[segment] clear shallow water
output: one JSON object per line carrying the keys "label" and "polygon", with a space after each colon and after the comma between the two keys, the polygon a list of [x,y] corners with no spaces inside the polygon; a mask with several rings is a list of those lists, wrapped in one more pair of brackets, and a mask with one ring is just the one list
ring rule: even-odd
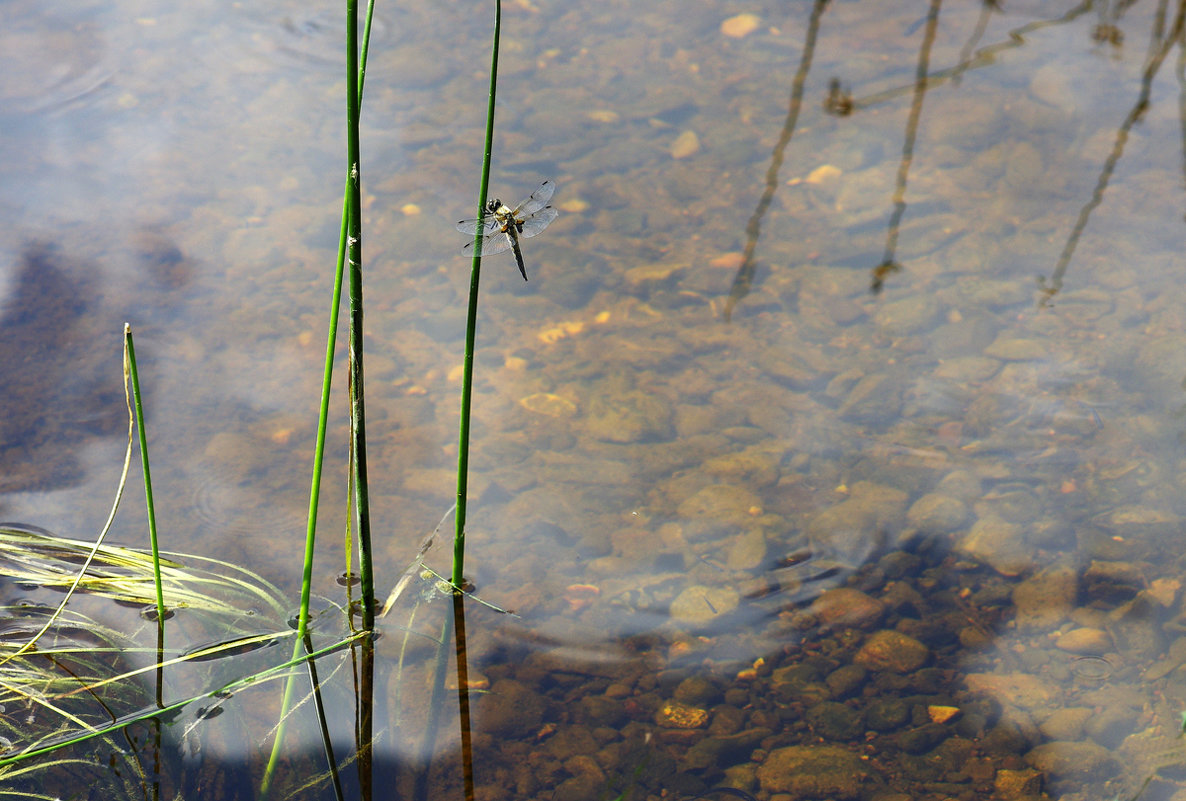
{"label": "clear shallow water", "polygon": [[[844,3],[782,11],[609,3],[587,8],[522,4],[506,8],[493,191],[509,199],[552,177],[563,216],[524,250],[532,281],[524,285],[508,256],[484,264],[468,568],[483,597],[522,615],[471,626],[470,660],[497,690],[477,703],[482,783],[490,794],[587,793],[628,780],[648,732],[657,769],[642,782],[649,793],[731,781],[762,794],[807,793],[780,785],[770,755],[816,738],[873,760],[856,794],[973,795],[1035,769],[1055,797],[1172,797],[1177,779],[1158,765],[1175,746],[1182,693],[1177,669],[1182,387],[1180,49],[1157,56],[1177,11],[1139,2],[1124,11],[1075,5],[941,6],[932,29],[926,10]],[[172,548],[235,558],[289,588],[296,575],[340,189],[340,98],[335,19],[277,5],[209,9],[90,5],[65,18],[15,3],[2,12],[28,57],[5,57],[2,98],[5,326],[12,413],[5,427],[3,515],[76,536],[100,525],[120,467],[119,324],[132,321],[145,365],[158,511]],[[474,213],[490,20],[467,9],[381,8],[363,109],[372,496],[383,569],[394,579],[450,503],[467,268],[451,221]],[[902,673],[869,665],[855,687],[828,683],[880,629],[907,635],[927,646],[927,662]],[[655,722],[683,678],[709,677],[715,693],[684,694],[722,722],[687,730]],[[838,624],[812,602],[830,587],[854,587],[884,607]],[[344,481],[335,474],[325,485],[325,530],[340,527]],[[126,543],[141,541],[137,498],[128,497],[117,532]],[[334,535],[318,553],[327,595],[342,562]],[[754,244],[749,291],[724,314],[750,239]],[[514,772],[523,737],[542,764],[536,786]],[[702,757],[696,743],[760,730],[770,732]],[[873,704],[905,703],[907,721],[878,723]],[[928,707],[960,707],[962,718],[929,730]],[[490,699],[510,697],[537,711],[507,718]],[[835,702],[865,716],[849,729],[836,722]],[[1100,729],[1074,719],[1083,708],[1116,723]],[[600,775],[572,757],[596,749]],[[1104,766],[1087,776],[1067,766],[1086,761]],[[1133,124],[1147,71],[1148,104]],[[1031,601],[1032,584],[1060,588]]]}

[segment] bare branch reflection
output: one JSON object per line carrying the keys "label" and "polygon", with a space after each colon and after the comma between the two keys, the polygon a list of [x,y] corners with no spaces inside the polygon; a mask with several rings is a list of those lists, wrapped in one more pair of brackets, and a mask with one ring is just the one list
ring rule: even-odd
{"label": "bare branch reflection", "polygon": [[901,220],[906,208],[905,195],[909,171],[912,161],[918,126],[928,82],[930,52],[934,42],[942,0],[932,0],[928,13],[916,71],[915,89],[907,122],[902,154],[897,173],[893,198],[894,209],[888,226],[885,250],[881,263],[873,268],[870,291],[876,294],[882,290],[885,277],[902,269],[895,259]]}
{"label": "bare branch reflection", "polygon": [[816,0],[812,10],[799,67],[793,80],[789,107],[779,139],[773,151],[766,175],[766,186],[758,203],[746,226],[746,241],[742,262],[732,284],[724,312],[725,321],[729,321],[736,305],[749,291],[756,268],[754,254],[760,233],[761,223],[770,205],[777,187],[778,175],[784,159],[785,151],[791,140],[801,108],[805,82],[808,74],[816,43],[820,22],[828,0]]}
{"label": "bare branch reflection", "polygon": [[1130,132],[1137,122],[1143,117],[1149,106],[1153,80],[1160,69],[1171,48],[1182,39],[1186,2],[1179,2],[1177,13],[1170,32],[1151,52],[1142,74],[1141,89],[1137,100],[1118,129],[1113,146],[1104,164],[1091,197],[1081,210],[1048,281],[1045,277],[1038,278],[1041,288],[1040,307],[1048,307],[1057,293],[1061,290],[1066,272],[1083,233],[1095,208],[1099,206],[1116,167],[1123,153]]}

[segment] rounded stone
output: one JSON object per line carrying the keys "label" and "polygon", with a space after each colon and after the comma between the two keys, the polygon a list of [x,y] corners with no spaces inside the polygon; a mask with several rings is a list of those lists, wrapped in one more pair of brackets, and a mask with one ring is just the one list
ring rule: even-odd
{"label": "rounded stone", "polygon": [[822,593],[812,605],[811,610],[823,623],[838,626],[857,627],[875,623],[880,620],[886,611],[885,604],[857,590],[850,588],[833,588]]}
{"label": "rounded stone", "polygon": [[1091,783],[1104,781],[1118,774],[1121,767],[1110,750],[1092,742],[1068,742],[1056,741],[1041,744],[1031,749],[1025,758],[1031,766],[1047,775],[1055,783],[1078,787]]}
{"label": "rounded stone", "polygon": [[1084,627],[1070,630],[1059,636],[1055,643],[1058,649],[1072,653],[1087,655],[1096,655],[1107,653],[1112,647],[1112,641],[1110,635],[1104,630],[1093,628]]}
{"label": "rounded stone", "polygon": [[854,664],[872,671],[887,671],[897,673],[905,673],[915,670],[925,664],[930,655],[929,650],[925,645],[912,637],[893,630],[882,630],[870,636],[853,659]]}
{"label": "rounded stone", "polygon": [[740,602],[740,593],[733,587],[713,587],[702,585],[694,585],[681,592],[672,602],[670,608],[670,616],[677,623],[694,625],[708,623],[736,609]]}
{"label": "rounded stone", "polygon": [[1012,577],[1027,572],[1034,565],[1034,549],[1026,543],[1022,527],[996,517],[986,517],[978,520],[957,545],[956,550],[990,566],[1002,575]]}
{"label": "rounded stone", "polygon": [[510,679],[496,681],[489,693],[481,695],[477,710],[483,729],[496,736],[516,739],[536,732],[541,726],[545,710],[545,701],[526,685]]}
{"label": "rounded stone", "polygon": [[1017,801],[1037,797],[1041,789],[1042,781],[1042,774],[1034,769],[1014,770],[1003,769],[998,771],[994,780],[995,795],[1006,801]]}
{"label": "rounded stone", "polygon": [[859,798],[861,781],[866,774],[866,768],[860,757],[844,748],[835,746],[806,745],[785,747],[772,751],[757,771],[760,787],[766,794],[784,793],[793,801],[818,798],[851,799]]}
{"label": "rounded stone", "polygon": [[935,296],[925,293],[916,293],[904,298],[886,303],[879,308],[874,317],[877,326],[888,333],[899,336],[918,333],[928,330],[932,327],[940,312],[939,302]]}
{"label": "rounded stone", "polygon": [[693,729],[703,727],[707,725],[709,717],[707,710],[675,702],[669,702],[661,706],[656,712],[654,718],[656,724],[662,728],[679,729]]}
{"label": "rounded stone", "polygon": [[721,693],[720,689],[711,681],[704,676],[696,675],[687,678],[680,682],[673,692],[673,696],[676,701],[690,706],[701,707],[706,707],[715,702]]}
{"label": "rounded stone", "polygon": [[962,526],[967,516],[967,508],[963,502],[950,496],[932,492],[920,498],[911,507],[907,515],[908,524],[925,534],[940,534],[952,532]]}
{"label": "rounded stone", "polygon": [[861,713],[841,703],[826,701],[813,706],[805,713],[805,718],[813,732],[827,740],[846,741],[855,739],[860,736],[864,729],[864,719]]}
{"label": "rounded stone", "polygon": [[1051,740],[1072,741],[1082,739],[1086,725],[1094,713],[1093,709],[1085,707],[1069,707],[1056,710],[1040,724],[1039,729],[1043,736]]}

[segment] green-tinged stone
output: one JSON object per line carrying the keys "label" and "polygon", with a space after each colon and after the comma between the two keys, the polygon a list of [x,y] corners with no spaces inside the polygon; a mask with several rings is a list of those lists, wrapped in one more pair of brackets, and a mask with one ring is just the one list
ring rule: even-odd
{"label": "green-tinged stone", "polygon": [[840,747],[810,745],[785,747],[772,751],[758,769],[758,777],[762,791],[773,794],[785,793],[794,801],[819,798],[855,799],[860,796],[861,781],[866,774],[865,765],[858,755]]}
{"label": "green-tinged stone", "polygon": [[740,593],[733,587],[714,587],[703,585],[694,585],[687,588],[672,601],[670,609],[671,618],[677,623],[686,624],[703,624],[714,620],[736,609],[740,601]]}

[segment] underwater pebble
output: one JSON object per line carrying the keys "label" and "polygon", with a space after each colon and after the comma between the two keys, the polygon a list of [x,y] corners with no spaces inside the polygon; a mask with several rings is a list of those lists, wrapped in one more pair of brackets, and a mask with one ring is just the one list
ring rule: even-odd
{"label": "underwater pebble", "polygon": [[1000,368],[1001,364],[1000,360],[984,357],[969,356],[943,360],[932,374],[936,377],[959,383],[966,383],[984,381],[992,377]]}
{"label": "underwater pebble", "polygon": [[1149,596],[1163,607],[1171,607],[1173,604],[1181,587],[1181,583],[1178,579],[1161,578],[1153,581],[1150,585],[1148,592]]}
{"label": "underwater pebble", "polygon": [[1093,628],[1077,628],[1060,635],[1055,642],[1055,646],[1061,650],[1077,654],[1091,654],[1098,655],[1108,652],[1113,647],[1110,635],[1105,631]]}
{"label": "underwater pebble", "polygon": [[961,539],[955,551],[989,565],[1003,576],[1017,576],[1032,568],[1034,556],[1033,549],[1026,544],[1021,526],[993,517],[978,519],[968,534]]}
{"label": "underwater pebble", "polygon": [[961,709],[955,706],[939,705],[928,705],[927,710],[928,716],[933,723],[945,723],[952,720],[961,714]]}
{"label": "underwater pebble", "polygon": [[1039,725],[1039,730],[1048,740],[1058,740],[1071,741],[1081,739],[1084,735],[1084,729],[1087,722],[1094,714],[1094,710],[1086,707],[1072,707],[1056,710]]}
{"label": "underwater pebble", "polygon": [[681,133],[672,144],[669,151],[673,159],[683,159],[691,156],[698,152],[701,148],[700,141],[695,132],[689,130]]}
{"label": "underwater pebble", "polygon": [[864,729],[864,717],[861,712],[844,704],[832,701],[823,701],[808,709],[804,716],[813,733],[827,740],[846,741],[856,738],[862,734]]}
{"label": "underwater pebble", "polygon": [[685,518],[707,518],[739,522],[752,518],[754,510],[760,510],[761,500],[758,496],[743,487],[723,484],[712,484],[699,490],[695,494],[681,502],[678,507],[678,513]]}
{"label": "underwater pebble", "polygon": [[703,585],[693,585],[682,592],[671,602],[670,615],[675,622],[683,624],[701,624],[711,621],[736,609],[740,602],[740,594],[736,589],[729,587],[711,587]]}
{"label": "underwater pebble", "polygon": [[1125,739],[1132,734],[1141,715],[1141,708],[1127,705],[1121,702],[1106,707],[1089,718],[1085,726],[1085,732],[1092,740],[1110,750],[1118,749]]}
{"label": "underwater pebble", "polygon": [[810,611],[826,624],[856,627],[877,623],[887,610],[884,603],[857,590],[849,588],[832,588],[822,593],[811,606]]}
{"label": "underwater pebble", "polygon": [[664,283],[676,273],[684,269],[688,265],[669,261],[661,262],[645,263],[628,269],[624,276],[626,281],[631,287],[636,288]]}
{"label": "underwater pebble", "polygon": [[929,649],[918,640],[894,630],[882,630],[870,636],[853,658],[854,664],[872,671],[887,671],[897,673],[908,673],[921,667],[930,657]]}
{"label": "underwater pebble", "polygon": [[879,328],[893,335],[900,336],[920,333],[932,329],[940,311],[939,302],[933,294],[925,293],[917,293],[905,298],[887,303],[879,308],[874,315],[874,321]]}
{"label": "underwater pebble", "polygon": [[739,570],[746,571],[755,569],[765,561],[767,554],[767,542],[764,532],[759,528],[751,528],[735,540],[730,547],[726,559],[726,566],[731,570]]}
{"label": "underwater pebble", "polygon": [[1018,488],[1010,489],[1005,488],[986,494],[974,504],[974,509],[978,517],[983,518],[996,517],[1011,523],[1028,523],[1039,516],[1042,505],[1030,490]]}
{"label": "underwater pebble", "polygon": [[992,674],[988,673],[970,673],[964,678],[968,689],[975,694],[984,694],[1004,705],[1017,707],[1024,710],[1045,709],[1062,696],[1058,687],[1052,683],[1031,674],[1025,673]]}
{"label": "underwater pebble", "polygon": [[1021,631],[1052,631],[1071,613],[1078,591],[1077,578],[1074,570],[1070,566],[1060,565],[1047,568],[1026,579],[1013,589],[1012,598],[1015,608],[1015,623]]}
{"label": "underwater pebble", "polygon": [[822,184],[841,175],[842,171],[839,167],[829,164],[824,164],[814,169],[803,179],[805,183],[815,185]]}
{"label": "underwater pebble", "polygon": [[587,432],[593,438],[616,443],[630,443],[650,439],[660,439],[666,437],[671,426],[671,411],[666,402],[655,395],[638,390],[632,390],[610,395],[599,395],[590,400],[586,420]]}
{"label": "underwater pebble", "polygon": [[1013,770],[1007,769],[1002,769],[996,772],[993,786],[995,791],[994,796],[1002,801],[1020,801],[1038,797],[1042,787],[1042,773],[1032,769]]}
{"label": "underwater pebble", "polygon": [[670,702],[662,705],[656,712],[654,716],[655,724],[663,728],[676,729],[693,729],[707,726],[709,715],[707,710],[675,702]]}
{"label": "underwater pebble", "polygon": [[907,514],[907,523],[925,534],[941,534],[951,532],[962,526],[967,516],[967,509],[963,502],[949,496],[936,493],[931,493],[920,498],[912,505]]}
{"label": "underwater pebble", "polygon": [[984,350],[985,355],[1007,361],[1026,361],[1042,359],[1050,355],[1050,344],[1038,339],[1007,338],[1007,335],[1001,335]]}
{"label": "underwater pebble", "polygon": [[825,683],[832,693],[834,698],[840,699],[850,696],[859,690],[864,685],[869,673],[858,665],[844,665],[829,674],[825,679]]}
{"label": "underwater pebble", "polygon": [[766,793],[784,793],[792,800],[815,798],[854,799],[860,797],[860,783],[868,770],[858,755],[842,747],[823,745],[805,745],[780,748],[770,752],[757,771],[760,787]]}
{"label": "underwater pebble", "polygon": [[727,735],[719,735],[707,737],[694,744],[688,751],[682,763],[684,768],[690,770],[706,770],[732,761],[748,759],[764,738],[771,736],[773,730],[765,728],[755,728]]}
{"label": "underwater pebble", "polygon": [[478,696],[476,712],[482,723],[483,730],[497,737],[518,738],[536,732],[542,722],[545,709],[545,700],[525,684],[511,679],[502,679],[494,683],[490,692]]}
{"label": "underwater pebble", "polygon": [[717,701],[721,695],[721,689],[706,677],[702,675],[694,675],[683,680],[676,687],[673,693],[674,701],[692,707],[708,707]]}
{"label": "underwater pebble", "polygon": [[520,399],[519,404],[525,409],[534,413],[557,418],[565,418],[574,416],[577,411],[576,405],[564,398],[551,393],[536,393]]}
{"label": "underwater pebble", "polygon": [[1102,782],[1118,774],[1122,768],[1109,750],[1097,744],[1089,742],[1050,742],[1035,746],[1025,757],[1026,761],[1036,769],[1047,775],[1056,790],[1061,786],[1075,787]]}
{"label": "underwater pebble", "polygon": [[1141,538],[1159,538],[1173,536],[1180,528],[1180,517],[1172,512],[1152,506],[1136,504],[1121,506],[1096,516],[1093,522],[1115,535],[1126,539]]}
{"label": "underwater pebble", "polygon": [[732,38],[743,38],[758,28],[760,24],[760,19],[756,14],[746,12],[738,14],[723,21],[720,26],[721,33]]}
{"label": "underwater pebble", "polygon": [[901,384],[887,373],[876,373],[860,378],[838,410],[838,414],[846,420],[865,425],[878,425],[897,417],[901,406]]}

